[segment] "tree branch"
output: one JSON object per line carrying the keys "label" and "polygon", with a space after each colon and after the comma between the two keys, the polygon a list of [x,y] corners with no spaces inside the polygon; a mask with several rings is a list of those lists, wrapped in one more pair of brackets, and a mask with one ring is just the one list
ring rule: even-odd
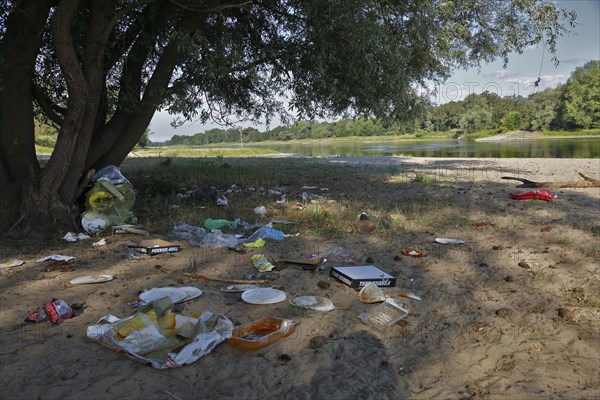
{"label": "tree branch", "polygon": [[32,93],[34,98],[46,116],[60,127],[63,122],[63,118],[59,113],[63,115],[66,111],[65,109],[53,103],[43,90],[37,85],[33,83],[32,89]]}

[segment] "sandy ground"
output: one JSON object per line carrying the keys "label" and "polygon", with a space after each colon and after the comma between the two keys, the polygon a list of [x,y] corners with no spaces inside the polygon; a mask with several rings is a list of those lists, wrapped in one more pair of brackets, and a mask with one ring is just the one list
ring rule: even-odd
{"label": "sandy ground", "polygon": [[[513,202],[506,197],[516,184],[499,179],[507,175],[542,181],[578,180],[577,171],[600,179],[600,159],[430,159],[395,157],[337,157],[317,159],[318,164],[343,163],[358,169],[373,164],[409,175],[426,175],[445,184],[427,186],[437,193],[457,195],[462,199],[455,216],[494,223],[486,227],[469,229],[448,227],[442,235],[466,240],[465,245],[445,246],[433,242],[440,233],[424,230],[393,236],[354,233],[337,240],[305,235],[269,243],[263,252],[275,258],[313,254],[333,244],[351,250],[356,264],[372,263],[398,278],[397,287],[385,289],[385,294],[406,304],[411,313],[401,322],[381,332],[364,325],[356,316],[375,307],[358,301],[356,292],[322,273],[288,266],[274,283],[291,297],[303,294],[330,297],[337,309],[327,313],[298,311],[286,302],[270,305],[244,304],[239,295],[221,292],[222,283],[190,280],[182,275],[194,262],[201,274],[236,279],[255,271],[247,256],[229,251],[194,248],[183,242],[181,253],[129,260],[123,243],[140,238],[134,235],[107,236],[108,246],[94,248],[89,241],[40,246],[37,251],[15,251],[5,244],[0,248],[0,260],[16,257],[25,260],[25,265],[0,271],[0,398],[5,399],[310,399],[583,399],[600,398],[600,322],[599,281],[600,189],[561,189],[555,202]],[[258,351],[244,351],[222,344],[192,365],[161,371],[137,363],[86,338],[86,328],[108,312],[123,318],[133,312],[127,302],[136,299],[139,292],[150,287],[186,284],[202,288],[203,296],[186,304],[185,310],[197,313],[207,309],[225,314],[237,325],[268,316],[292,318],[301,322],[295,334]],[[28,311],[54,297],[86,305],[83,311],[58,326],[22,323]],[[35,258],[55,253],[77,256],[77,270],[67,272],[43,272]],[[68,282],[79,275],[115,274],[116,280],[103,284],[74,286]],[[411,196],[411,184],[390,185],[389,196],[400,204]],[[420,260],[399,255],[404,247],[419,247],[429,254]],[[424,298],[421,302],[399,296],[401,290],[410,290]],[[339,182],[351,191],[366,182]]]}

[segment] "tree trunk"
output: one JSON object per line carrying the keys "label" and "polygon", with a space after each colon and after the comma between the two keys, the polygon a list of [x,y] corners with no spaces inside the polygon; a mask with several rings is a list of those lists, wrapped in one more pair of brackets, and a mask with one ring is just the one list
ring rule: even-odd
{"label": "tree trunk", "polygon": [[35,61],[42,41],[42,34],[50,8],[55,1],[49,0],[21,1],[14,3],[12,12],[6,23],[6,30],[0,45],[0,94],[0,161],[2,165],[0,181],[0,233],[7,233],[13,223],[21,218],[23,211],[20,206],[22,199],[28,199],[25,188],[36,184],[40,170],[35,150],[34,135],[34,119],[32,104],[32,79]]}

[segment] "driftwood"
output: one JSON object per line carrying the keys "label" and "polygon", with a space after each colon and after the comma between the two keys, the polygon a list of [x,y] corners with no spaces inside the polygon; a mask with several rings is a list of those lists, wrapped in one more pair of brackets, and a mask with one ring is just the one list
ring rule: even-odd
{"label": "driftwood", "polygon": [[552,188],[556,189],[561,188],[579,188],[600,187],[600,180],[597,180],[585,175],[582,173],[578,173],[584,181],[582,182],[537,182],[522,178],[510,177],[501,177],[502,179],[513,180],[517,180],[522,182],[522,184],[515,187],[522,188]]}
{"label": "driftwood", "polygon": [[250,280],[230,279],[218,278],[210,277],[205,275],[188,273],[183,273],[183,275],[192,279],[197,280],[203,280],[201,279],[212,281],[235,284],[271,284],[272,282],[268,280]]}

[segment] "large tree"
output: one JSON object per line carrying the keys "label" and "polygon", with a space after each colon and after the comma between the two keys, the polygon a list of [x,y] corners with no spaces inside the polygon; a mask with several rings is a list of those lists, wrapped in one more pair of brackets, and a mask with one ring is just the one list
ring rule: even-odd
{"label": "large tree", "polygon": [[[3,233],[16,222],[20,230],[50,222],[73,223],[78,212],[74,205],[91,171],[107,164],[119,164],[141,138],[156,109],[165,109],[191,119],[225,118],[270,119],[275,115],[302,117],[344,115],[402,118],[420,107],[419,87],[427,82],[442,82],[454,68],[474,66],[524,49],[543,40],[554,54],[556,38],[575,22],[575,15],[547,0],[316,0],[5,0],[0,3],[0,217]],[[34,120],[40,114],[60,127],[56,146],[49,160],[41,168],[34,149]]]}

